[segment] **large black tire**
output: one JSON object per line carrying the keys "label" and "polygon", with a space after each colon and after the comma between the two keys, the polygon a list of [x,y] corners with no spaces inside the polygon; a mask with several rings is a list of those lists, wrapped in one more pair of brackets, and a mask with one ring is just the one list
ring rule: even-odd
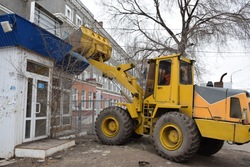
{"label": "large black tire", "polygon": [[154,128],[153,138],[155,147],[160,156],[161,156],[169,160],[176,162],[181,162],[185,161],[194,156],[197,152],[199,148],[200,142],[200,134],[196,125],[193,119],[182,113],[178,112],[170,112],[161,116],[157,122]]}
{"label": "large black tire", "polygon": [[130,137],[133,130],[133,126],[131,117],[127,111],[119,107],[115,106],[111,106],[102,110],[98,116],[95,123],[95,128],[96,134],[99,139],[103,144],[112,145],[121,145],[128,141]]}
{"label": "large black tire", "polygon": [[205,156],[210,156],[216,153],[223,147],[224,143],[224,141],[222,140],[213,139],[209,138],[202,137],[199,150],[198,149],[198,154]]}

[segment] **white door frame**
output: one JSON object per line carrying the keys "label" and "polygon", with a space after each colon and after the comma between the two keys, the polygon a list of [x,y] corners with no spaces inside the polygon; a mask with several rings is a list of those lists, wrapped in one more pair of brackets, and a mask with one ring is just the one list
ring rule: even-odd
{"label": "white door frame", "polygon": [[[46,63],[47,61],[42,62],[44,63],[43,66],[47,66],[49,69],[49,76],[44,76],[26,71],[25,74],[25,75],[27,79],[25,85],[26,83],[26,94],[25,101],[27,105],[27,99],[28,99],[27,95],[28,87],[28,78],[31,78],[32,80],[32,96],[31,109],[31,113],[30,117],[27,118],[26,115],[27,111],[27,107],[25,107],[24,115],[23,138],[23,142],[34,141],[32,140],[37,140],[48,137],[50,129],[49,127],[50,125],[49,124],[50,112],[51,108],[49,104],[50,104],[51,88],[51,79],[50,79],[52,75],[51,63],[50,62]],[[47,110],[46,116],[42,117],[37,117],[36,113],[39,106],[39,105],[37,102],[37,92],[38,88],[36,88],[38,84],[38,81],[42,81],[47,83],[47,106],[46,110]],[[46,119],[46,130],[45,135],[43,135],[35,137],[35,133],[36,127],[35,129],[36,121],[39,120],[43,120],[41,119]],[[26,131],[26,121],[29,120],[30,120],[30,137],[28,138],[27,139],[25,135]],[[35,63],[37,62],[35,61],[31,60]],[[27,65],[27,61],[26,59],[26,63]],[[40,64],[41,65],[42,64],[38,63],[36,64]]]}

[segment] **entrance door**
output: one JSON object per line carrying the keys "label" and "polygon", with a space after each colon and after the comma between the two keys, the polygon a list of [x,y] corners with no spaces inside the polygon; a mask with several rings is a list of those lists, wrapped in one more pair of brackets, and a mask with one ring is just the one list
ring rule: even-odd
{"label": "entrance door", "polygon": [[[25,126],[24,130],[25,132],[24,137],[24,141],[30,141],[48,137],[48,126],[49,94],[49,86],[48,88],[49,82],[49,77],[38,74],[33,73],[35,71],[30,71],[31,73],[27,73],[28,78],[27,89],[26,113],[25,118]],[[34,67],[31,63],[32,68],[39,66],[36,63]]]}

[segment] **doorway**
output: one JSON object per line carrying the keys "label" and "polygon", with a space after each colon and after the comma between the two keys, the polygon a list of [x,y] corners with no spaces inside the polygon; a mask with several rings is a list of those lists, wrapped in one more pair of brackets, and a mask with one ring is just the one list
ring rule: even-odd
{"label": "doorway", "polygon": [[49,85],[50,81],[49,78],[50,72],[50,68],[40,64],[31,61],[27,61],[27,86],[26,109],[25,117],[24,136],[24,142],[29,141],[37,140],[42,138],[46,138],[48,135],[48,127],[49,99]]}

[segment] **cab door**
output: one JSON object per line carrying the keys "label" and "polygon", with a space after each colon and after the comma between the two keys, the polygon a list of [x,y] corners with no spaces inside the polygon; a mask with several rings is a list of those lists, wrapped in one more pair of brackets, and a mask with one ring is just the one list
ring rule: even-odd
{"label": "cab door", "polygon": [[156,67],[156,74],[157,78],[156,81],[155,99],[158,102],[166,102],[170,103],[171,101],[171,75],[172,71],[171,69],[172,61],[170,60],[161,60],[157,66]]}

